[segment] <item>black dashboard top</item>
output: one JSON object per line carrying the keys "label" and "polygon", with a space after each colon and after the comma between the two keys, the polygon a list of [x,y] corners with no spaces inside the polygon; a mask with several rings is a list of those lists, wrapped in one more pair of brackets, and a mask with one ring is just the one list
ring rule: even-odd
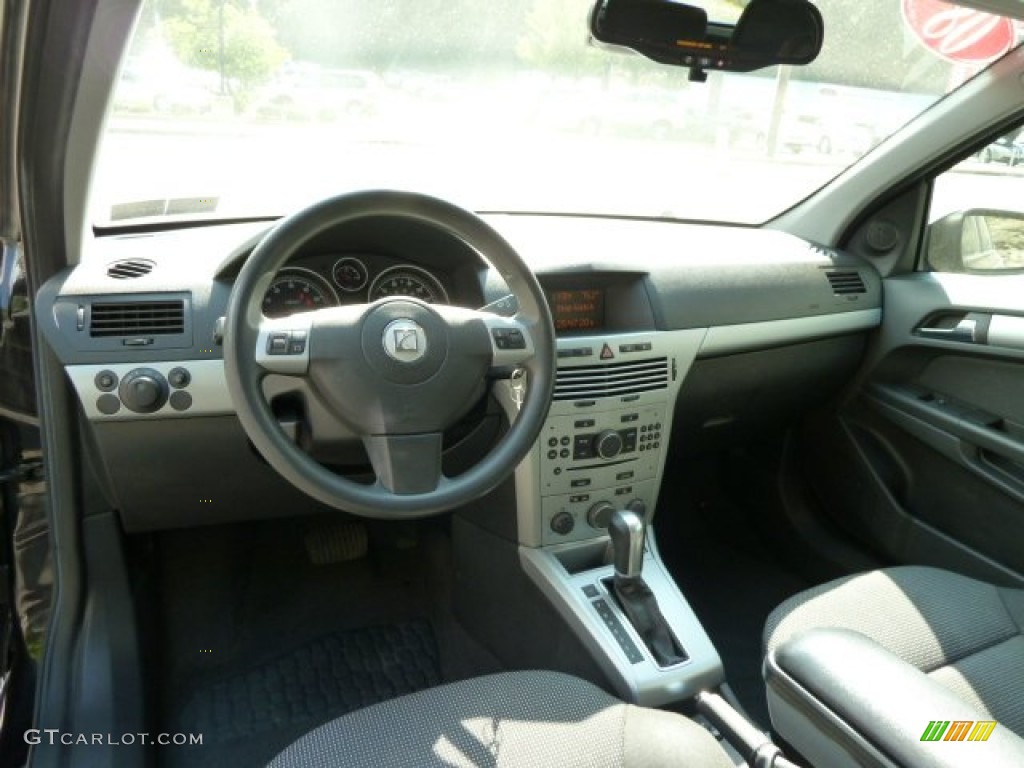
{"label": "black dashboard top", "polygon": [[[770,230],[653,221],[560,216],[489,215],[484,218],[521,253],[548,291],[586,291],[621,286],[603,296],[602,315],[621,318],[610,330],[649,327],[666,330],[734,325],[835,314],[881,307],[881,283],[875,270],[858,257],[818,247],[796,237]],[[209,226],[152,233],[99,237],[90,243],[84,262],[49,281],[40,293],[37,312],[49,341],[65,364],[219,357],[212,333],[226,307],[234,274],[268,227],[267,223]],[[407,222],[374,220],[324,235],[293,258],[285,272],[316,284],[330,299],[341,303],[358,302],[405,290],[423,293],[423,297],[477,308],[509,293],[500,275],[463,243]],[[97,303],[149,301],[170,297],[184,301],[187,331],[172,344],[165,338],[144,346],[125,345],[90,333],[92,306]],[[147,262],[142,273],[125,280],[117,266],[131,260]],[[856,291],[838,290],[835,277],[853,274]],[[291,285],[294,295],[281,301],[306,302],[302,286]]]}

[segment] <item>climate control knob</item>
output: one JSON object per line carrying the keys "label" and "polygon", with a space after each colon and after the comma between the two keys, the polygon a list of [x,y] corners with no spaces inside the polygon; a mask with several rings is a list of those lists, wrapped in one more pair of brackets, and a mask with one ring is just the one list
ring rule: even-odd
{"label": "climate control knob", "polygon": [[646,516],[646,504],[641,498],[634,498],[626,505],[626,509],[632,511],[642,518]]}
{"label": "climate control knob", "polygon": [[553,532],[560,535],[567,535],[571,533],[575,526],[575,520],[571,513],[563,510],[552,517],[550,521],[550,527]]}
{"label": "climate control knob", "polygon": [[139,368],[131,371],[122,378],[118,391],[121,400],[128,409],[137,413],[152,413],[158,411],[167,402],[169,389],[167,381],[161,373],[153,369]]}
{"label": "climate control knob", "polygon": [[587,513],[587,520],[590,526],[596,529],[606,529],[610,523],[610,519],[616,508],[608,501],[600,501],[591,506]]}
{"label": "climate control knob", "polygon": [[621,452],[623,445],[623,441],[621,436],[617,431],[611,430],[605,430],[597,435],[594,439],[594,450],[597,455],[604,459],[608,459],[613,458]]}

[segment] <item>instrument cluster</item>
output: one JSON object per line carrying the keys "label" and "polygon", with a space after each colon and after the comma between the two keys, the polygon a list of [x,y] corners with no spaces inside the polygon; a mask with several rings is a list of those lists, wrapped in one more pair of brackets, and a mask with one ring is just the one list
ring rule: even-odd
{"label": "instrument cluster", "polygon": [[386,261],[369,256],[344,255],[339,257],[313,257],[300,260],[281,269],[274,278],[263,298],[263,315],[273,318],[344,304],[367,303],[394,296],[409,296],[430,303],[450,303],[449,293],[439,275],[414,264]]}

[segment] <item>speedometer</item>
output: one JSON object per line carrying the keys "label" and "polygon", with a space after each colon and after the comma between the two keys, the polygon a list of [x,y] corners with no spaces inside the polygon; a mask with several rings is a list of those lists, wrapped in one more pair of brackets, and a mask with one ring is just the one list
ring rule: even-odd
{"label": "speedometer", "polygon": [[428,303],[449,303],[448,295],[438,279],[423,269],[409,265],[399,265],[385,270],[376,277],[369,290],[369,298],[371,302],[381,298],[396,296],[407,296],[419,299]]}
{"label": "speedometer", "polygon": [[297,267],[289,267],[280,271],[274,278],[264,296],[262,307],[263,314],[269,318],[283,317],[298,313],[337,305],[340,301],[329,282],[315,272]]}

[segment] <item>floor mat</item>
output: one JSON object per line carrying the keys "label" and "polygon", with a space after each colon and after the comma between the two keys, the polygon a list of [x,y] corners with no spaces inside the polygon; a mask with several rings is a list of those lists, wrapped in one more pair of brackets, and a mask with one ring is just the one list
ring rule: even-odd
{"label": "floor mat", "polygon": [[176,733],[203,734],[203,745],[174,749],[175,756],[167,755],[175,765],[263,765],[290,742],[317,725],[349,712],[384,700],[439,684],[441,680],[438,650],[429,621],[413,620],[399,624],[346,631],[323,636],[286,654],[244,672],[197,687],[173,720]]}
{"label": "floor mat", "polygon": [[786,598],[810,586],[810,582],[788,569],[773,553],[772,548],[761,537],[752,521],[759,510],[735,501],[730,493],[723,493],[721,478],[713,465],[695,464],[686,472],[678,472],[664,486],[655,525],[659,549],[668,568],[713,642],[723,662],[728,681],[744,709],[763,728],[768,729],[769,719],[761,670],[761,635],[764,622],[770,612]]}

